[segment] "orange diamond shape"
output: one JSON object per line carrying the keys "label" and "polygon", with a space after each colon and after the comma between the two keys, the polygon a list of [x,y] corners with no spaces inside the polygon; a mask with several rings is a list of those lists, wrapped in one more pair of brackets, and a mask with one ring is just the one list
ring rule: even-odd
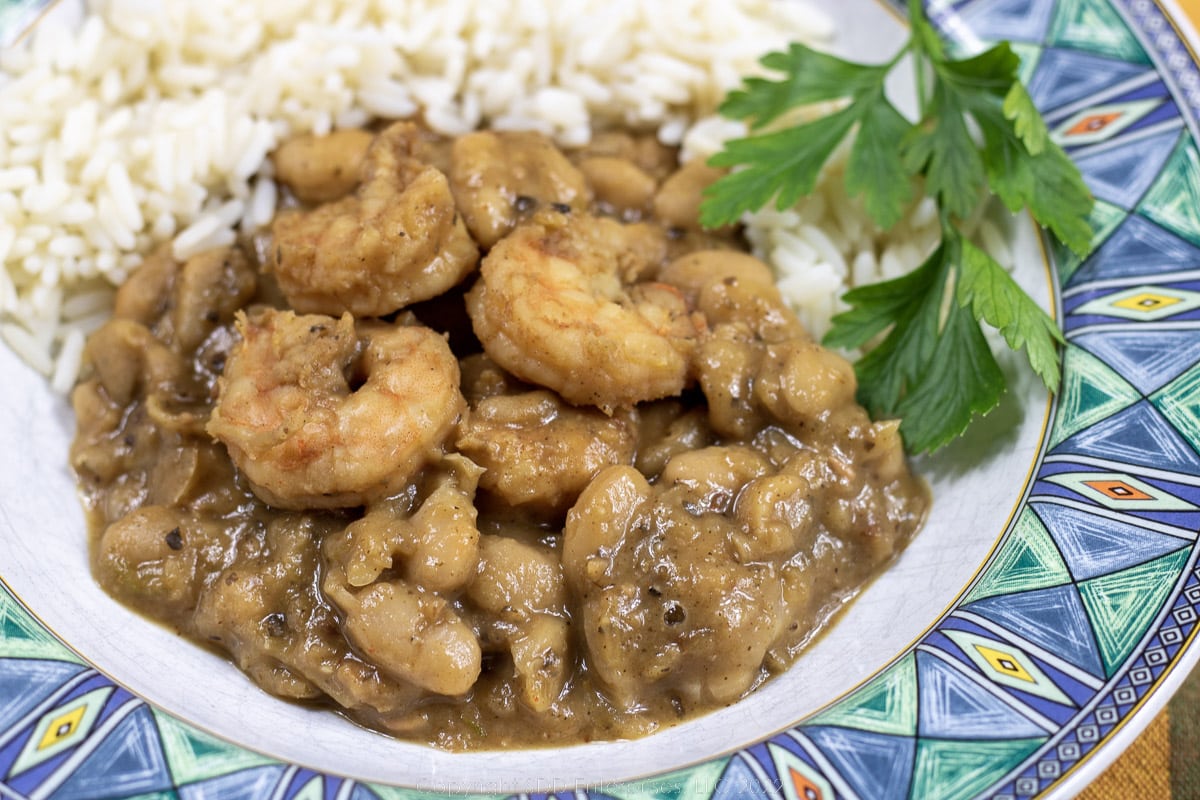
{"label": "orange diamond shape", "polygon": [[790,775],[797,797],[806,800],[825,800],[824,794],[819,787],[805,776],[793,769],[789,768]]}
{"label": "orange diamond shape", "polygon": [[1081,119],[1063,134],[1064,136],[1079,135],[1093,133],[1101,130],[1124,115],[1124,111],[1109,112],[1089,115]]}
{"label": "orange diamond shape", "polygon": [[1097,491],[1114,500],[1153,500],[1152,496],[1120,480],[1097,480],[1093,481],[1085,481],[1084,485]]}

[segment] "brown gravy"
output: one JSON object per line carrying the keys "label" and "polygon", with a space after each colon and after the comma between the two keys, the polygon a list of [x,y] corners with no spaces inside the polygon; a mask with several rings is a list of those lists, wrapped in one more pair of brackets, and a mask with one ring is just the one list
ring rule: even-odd
{"label": "brown gravy", "polygon": [[504,748],[640,736],[736,700],[789,666],[832,613],[903,548],[924,517],[928,493],[907,467],[895,422],[872,422],[856,403],[850,364],[812,342],[781,299],[765,266],[743,253],[736,231],[703,232],[694,223],[699,193],[714,175],[703,165],[676,167],[673,153],[647,138],[604,133],[583,151],[563,153],[539,135],[477,133],[449,142],[402,123],[378,133],[352,132],[289,144],[274,156],[285,196],[270,236],[180,262],[154,253],[120,291],[114,319],[91,338],[73,400],[79,427],[70,457],[94,521],[90,541],[94,577],[116,599],[195,640],[222,650],[263,689],[282,698],[330,705],[373,729],[452,749]]}

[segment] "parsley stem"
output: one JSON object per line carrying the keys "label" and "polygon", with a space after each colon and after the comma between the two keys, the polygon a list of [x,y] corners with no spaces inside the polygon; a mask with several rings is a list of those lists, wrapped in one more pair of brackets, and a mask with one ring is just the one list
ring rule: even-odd
{"label": "parsley stem", "polygon": [[904,49],[912,49],[913,66],[918,107],[918,118],[923,118],[925,114],[928,100],[927,73],[927,67],[922,37],[918,35],[918,26],[925,24],[925,18],[922,0],[908,0],[909,23],[912,31]]}
{"label": "parsley stem", "polygon": [[914,44],[911,37],[893,56],[885,65],[886,70],[885,74],[890,72],[899,62],[905,55],[914,50]]}
{"label": "parsley stem", "polygon": [[914,48],[912,56],[918,108],[918,119],[924,118],[926,111],[928,99],[926,64],[922,54],[918,49]]}

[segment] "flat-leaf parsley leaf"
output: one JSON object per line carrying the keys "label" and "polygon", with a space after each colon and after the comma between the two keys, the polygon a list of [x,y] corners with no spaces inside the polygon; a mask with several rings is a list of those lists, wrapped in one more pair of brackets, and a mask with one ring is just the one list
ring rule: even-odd
{"label": "flat-leaf parsley leaf", "polygon": [[[850,309],[834,318],[825,344],[854,349],[874,344],[856,364],[860,400],[874,416],[902,417],[901,431],[911,452],[933,451],[959,436],[975,416],[985,414],[998,403],[1006,383],[984,336],[981,322],[998,330],[1013,350],[1024,350],[1031,366],[1053,393],[1059,384],[1058,346],[1063,340],[1054,322],[993,259],[966,238],[960,225],[977,213],[989,189],[1012,211],[1025,209],[1069,248],[1084,256],[1092,242],[1088,218],[1094,201],[1077,168],[1054,141],[1018,74],[1019,59],[1006,41],[970,58],[950,59],[917,0],[908,0],[912,33],[903,48],[888,62],[877,65],[855,64],[798,44],[762,59],[763,66],[783,75],[782,79],[748,78],[720,107],[724,115],[749,122],[750,135],[731,141],[708,163],[733,170],[709,187],[701,208],[700,222],[714,228],[771,204],[783,210],[814,190],[820,171],[844,138],[855,132],[843,176],[849,195],[861,195],[866,211],[885,231],[901,219],[911,205],[917,186],[937,203],[942,241],[922,265],[900,278],[851,289],[844,297]],[[901,115],[886,95],[884,81],[905,54],[912,56],[920,116],[913,122]],[[830,100],[839,103],[833,113],[788,126],[788,114],[802,107]]]}

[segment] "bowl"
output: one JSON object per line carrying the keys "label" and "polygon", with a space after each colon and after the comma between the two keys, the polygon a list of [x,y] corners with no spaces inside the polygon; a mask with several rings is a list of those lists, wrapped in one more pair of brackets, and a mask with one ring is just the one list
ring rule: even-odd
{"label": "bowl", "polygon": [[[1025,370],[1005,361],[1011,391],[967,438],[915,464],[929,481],[935,502],[928,523],[894,565],[862,592],[791,669],[737,704],[642,739],[510,752],[450,753],[383,737],[327,712],[286,704],[261,692],[227,661],[120,607],[90,580],[84,518],[65,458],[74,425],[68,404],[8,350],[0,347],[0,452],[0,641],[0,755],[5,785],[29,797],[257,797],[420,798],[452,794],[499,797],[516,794],[629,798],[835,797],[926,798],[1068,796],[1098,774],[1155,714],[1200,655],[1193,639],[1200,603],[1196,535],[1200,525],[1200,194],[1200,73],[1176,24],[1181,17],[1146,0],[975,0],[929,6],[930,18],[961,53],[1009,38],[1023,59],[1023,75],[1055,138],[1077,162],[1096,197],[1091,255],[1080,259],[1046,241],[1025,216],[1015,217],[1007,230],[1018,282],[1055,315],[1066,337],[1061,393],[1051,398]],[[834,48],[849,55],[892,52],[905,37],[899,14],[870,0],[849,0],[827,7],[842,33]],[[41,2],[0,3],[0,20],[9,35]]]}

